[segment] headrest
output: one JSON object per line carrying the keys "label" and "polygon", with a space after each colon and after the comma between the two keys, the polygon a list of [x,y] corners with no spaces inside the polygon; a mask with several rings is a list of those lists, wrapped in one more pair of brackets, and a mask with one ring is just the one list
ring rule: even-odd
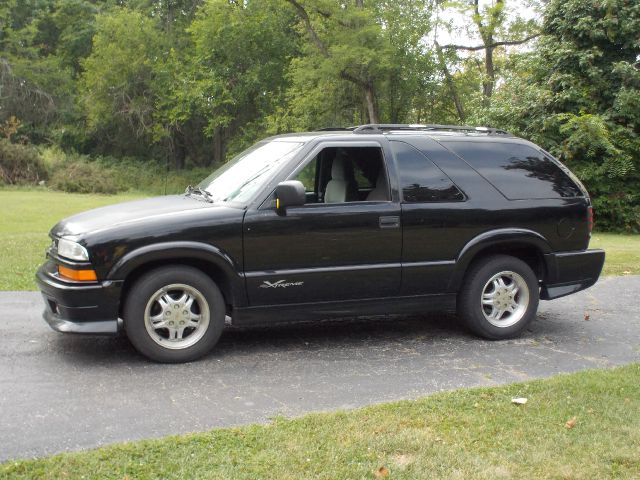
{"label": "headrest", "polygon": [[333,159],[331,173],[331,178],[334,180],[347,180],[346,163],[343,158],[337,156]]}

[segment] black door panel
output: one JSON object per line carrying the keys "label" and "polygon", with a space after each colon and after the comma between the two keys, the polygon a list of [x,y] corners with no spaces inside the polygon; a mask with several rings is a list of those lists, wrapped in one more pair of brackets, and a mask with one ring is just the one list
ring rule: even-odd
{"label": "black door panel", "polygon": [[353,202],[327,205],[320,204],[289,208],[284,215],[270,209],[248,212],[245,218],[244,235],[245,269],[248,295],[251,306],[367,298],[398,295],[400,286],[401,228],[381,228],[380,217],[400,217],[399,205],[392,202]]}

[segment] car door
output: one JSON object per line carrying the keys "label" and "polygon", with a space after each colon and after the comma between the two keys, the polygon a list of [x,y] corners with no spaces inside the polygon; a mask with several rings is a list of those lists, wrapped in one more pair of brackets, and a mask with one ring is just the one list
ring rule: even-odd
{"label": "car door", "polygon": [[[322,302],[387,297],[398,295],[401,279],[401,232],[399,199],[393,166],[386,141],[382,141],[340,142],[324,142],[317,145],[291,173],[287,178],[302,180],[307,190],[307,202],[304,206],[288,207],[284,213],[276,210],[272,195],[257,209],[248,211],[245,216],[243,234],[246,283],[250,306]],[[386,179],[386,200],[367,200],[377,181],[373,162],[378,162]],[[339,153],[354,164],[354,178],[332,178],[338,176],[331,170]],[[344,200],[340,200],[340,191],[345,184]],[[325,199],[325,192],[331,192],[331,198]]]}
{"label": "car door", "polygon": [[[456,180],[462,179],[469,173],[474,174],[468,166],[437,143],[425,136],[390,140],[397,170],[402,200],[403,239],[402,278],[401,295],[406,296],[448,293],[449,282],[456,266],[456,257],[466,242],[475,235],[476,227],[482,220],[484,212],[476,209],[466,194],[478,192],[465,190],[448,175],[453,174]],[[449,167],[445,173],[441,167]]]}

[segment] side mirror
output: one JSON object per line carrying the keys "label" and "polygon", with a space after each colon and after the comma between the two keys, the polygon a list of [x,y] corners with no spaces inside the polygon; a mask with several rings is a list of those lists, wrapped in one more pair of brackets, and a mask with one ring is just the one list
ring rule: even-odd
{"label": "side mirror", "polygon": [[294,180],[285,181],[278,184],[275,191],[276,201],[276,206],[277,210],[281,210],[291,206],[300,206],[306,204],[306,193],[304,185],[300,181]]}

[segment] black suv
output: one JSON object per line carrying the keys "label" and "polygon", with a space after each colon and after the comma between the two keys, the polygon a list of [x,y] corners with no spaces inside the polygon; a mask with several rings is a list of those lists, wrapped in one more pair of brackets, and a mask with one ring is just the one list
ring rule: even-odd
{"label": "black suv", "polygon": [[182,195],[158,197],[93,210],[63,220],[52,229],[48,259],[36,275],[46,303],[44,318],[56,331],[113,335],[124,329],[133,345],[148,358],[164,362],[190,361],[204,355],[216,344],[227,321],[239,325],[333,317],[454,309],[471,330],[488,339],[503,339],[519,334],[535,316],[539,299],[550,300],[584,289],[596,283],[604,262],[603,250],[587,250],[592,226],[592,207],[586,190],[569,170],[538,146],[497,129],[435,125],[366,125],[358,127],[276,136],[257,143]]}

